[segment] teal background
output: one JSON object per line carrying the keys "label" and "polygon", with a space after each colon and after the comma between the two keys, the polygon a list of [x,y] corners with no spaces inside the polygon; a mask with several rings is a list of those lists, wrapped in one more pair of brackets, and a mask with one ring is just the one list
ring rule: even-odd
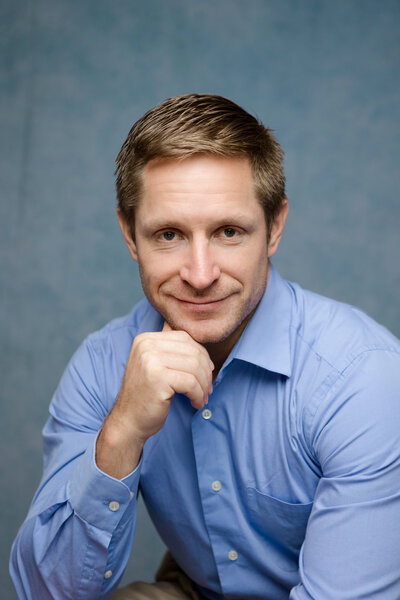
{"label": "teal background", "polygon": [[[399,275],[400,39],[400,4],[398,0],[145,0],[0,0],[1,89],[0,140],[1,200],[0,204],[1,336],[1,459],[0,563],[3,600],[16,599],[7,571],[9,549],[41,475],[41,429],[46,419],[48,404],[67,361],[81,340],[113,317],[126,313],[142,295],[137,270],[122,242],[115,216],[113,161],[132,123],[147,109],[172,95],[190,92],[218,93],[232,98],[273,128],[286,153],[287,192],[292,207],[286,233],[275,262],[282,275],[322,294],[356,304],[399,335],[400,331]],[[125,577],[150,580],[163,549],[142,506],[135,553]]]}

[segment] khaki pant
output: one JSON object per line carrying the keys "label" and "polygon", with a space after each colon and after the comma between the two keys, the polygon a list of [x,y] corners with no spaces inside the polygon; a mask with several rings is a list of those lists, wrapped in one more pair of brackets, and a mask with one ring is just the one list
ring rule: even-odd
{"label": "khaki pant", "polygon": [[167,552],[156,574],[156,582],[152,584],[138,581],[116,591],[111,598],[111,600],[206,600],[196,590],[192,581],[177,565],[170,552]]}

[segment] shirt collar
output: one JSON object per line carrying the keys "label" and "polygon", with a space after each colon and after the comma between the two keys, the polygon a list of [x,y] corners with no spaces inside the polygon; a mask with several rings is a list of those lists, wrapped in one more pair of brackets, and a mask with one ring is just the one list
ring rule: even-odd
{"label": "shirt collar", "polygon": [[234,359],[242,360],[256,365],[262,368],[288,376],[291,375],[290,340],[290,332],[292,297],[289,286],[280,276],[271,264],[266,290],[253,316],[250,320],[227,360],[226,365]]}

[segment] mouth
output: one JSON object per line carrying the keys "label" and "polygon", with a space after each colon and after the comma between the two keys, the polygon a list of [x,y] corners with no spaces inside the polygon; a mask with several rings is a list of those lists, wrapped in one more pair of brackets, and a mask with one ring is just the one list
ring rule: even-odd
{"label": "mouth", "polygon": [[226,296],[219,299],[186,299],[174,298],[181,306],[195,312],[204,312],[208,311],[215,310],[224,304],[228,300],[230,296]]}

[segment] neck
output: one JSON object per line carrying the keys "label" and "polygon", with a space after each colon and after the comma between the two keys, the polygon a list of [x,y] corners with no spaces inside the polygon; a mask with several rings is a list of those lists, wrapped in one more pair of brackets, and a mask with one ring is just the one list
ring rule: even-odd
{"label": "neck", "polygon": [[213,376],[213,381],[215,380],[221,368],[234,346],[238,340],[255,311],[255,308],[243,321],[237,329],[225,339],[221,341],[213,343],[206,343],[204,345],[214,365]]}

